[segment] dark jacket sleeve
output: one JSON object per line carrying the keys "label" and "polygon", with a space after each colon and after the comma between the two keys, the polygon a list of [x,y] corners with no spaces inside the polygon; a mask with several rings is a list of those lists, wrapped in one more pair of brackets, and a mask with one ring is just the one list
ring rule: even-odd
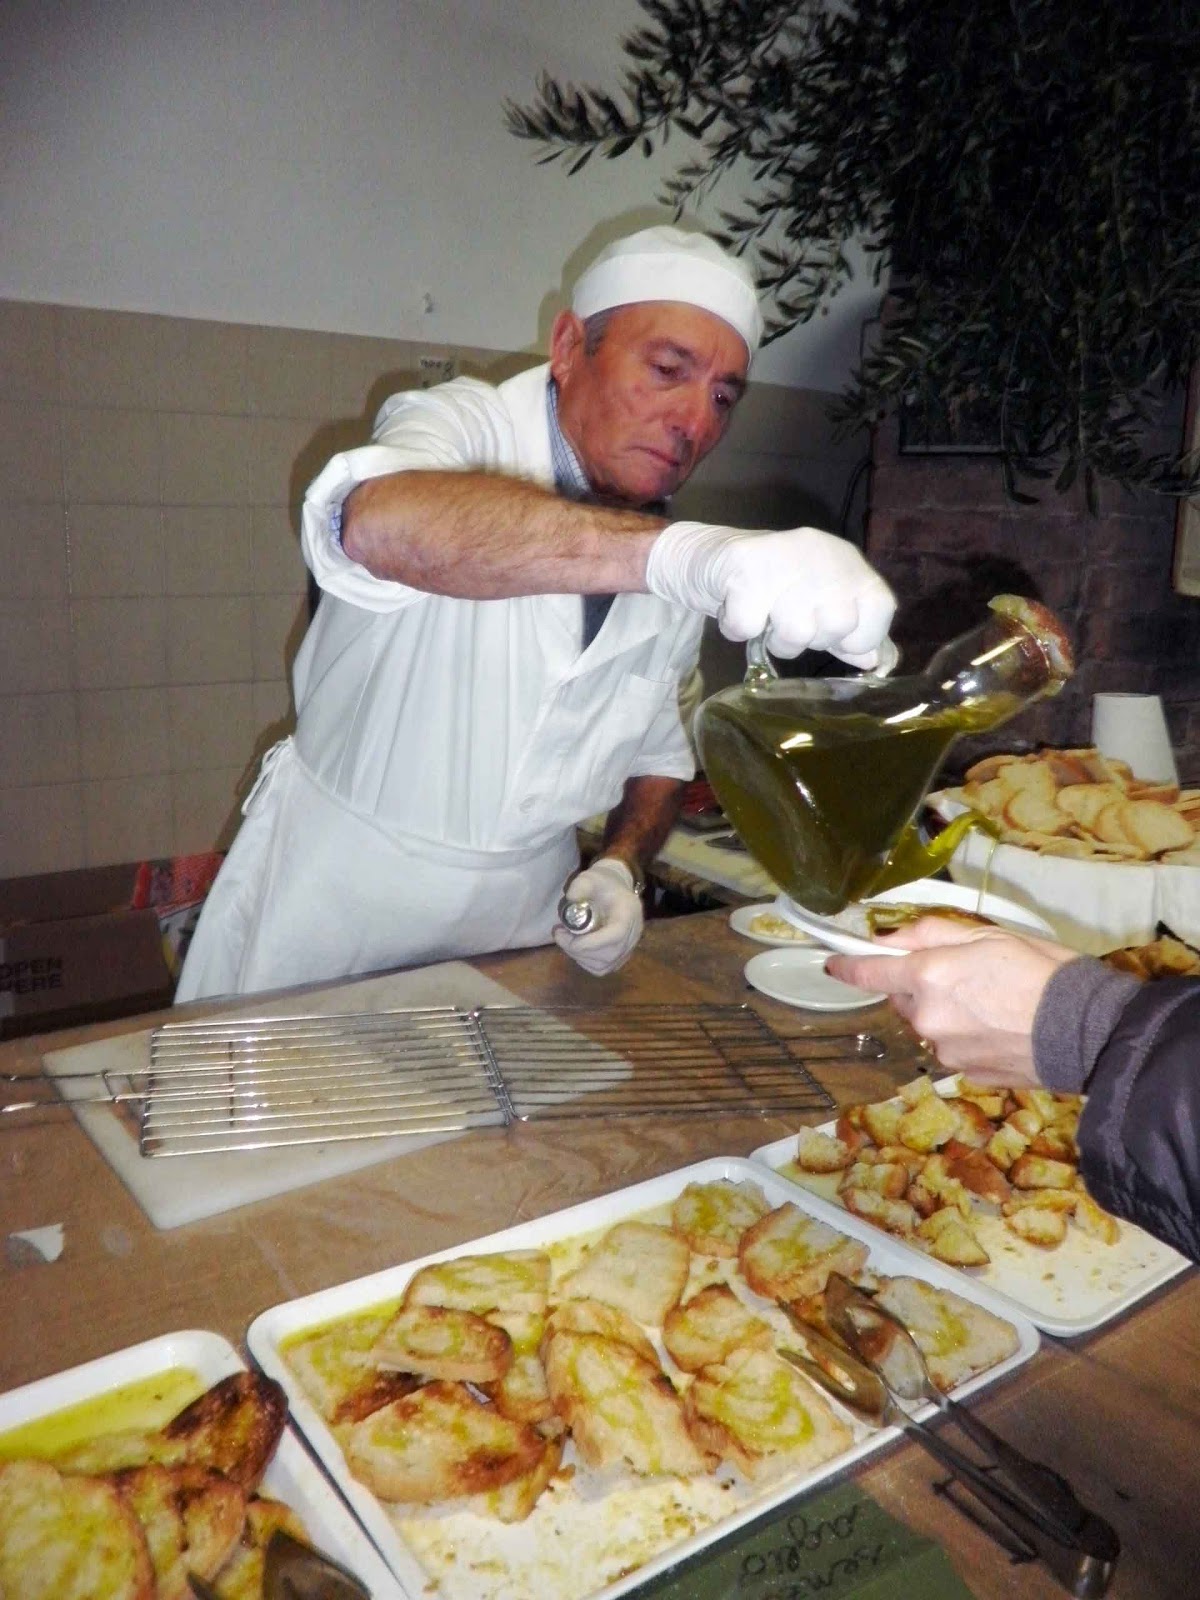
{"label": "dark jacket sleeve", "polygon": [[[1056,1089],[1080,1089],[1088,1096],[1079,1124],[1080,1169],[1091,1195],[1106,1209],[1140,1226],[1200,1262],[1200,979],[1182,978],[1140,982],[1091,962],[1076,962],[1059,970],[1043,997],[1034,1027],[1035,1060],[1043,1080]],[[1097,1038],[1097,1020],[1103,1019],[1103,1038]]]}

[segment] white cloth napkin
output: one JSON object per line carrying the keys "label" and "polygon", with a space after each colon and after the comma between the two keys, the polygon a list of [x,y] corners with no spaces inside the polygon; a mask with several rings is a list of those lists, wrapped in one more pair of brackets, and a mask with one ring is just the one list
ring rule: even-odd
{"label": "white cloth napkin", "polygon": [[[1142,862],[1097,862],[1046,855],[1030,849],[1006,844],[996,844],[979,830],[969,832],[950,859],[948,870],[953,881],[977,888],[987,871],[988,888],[1041,914],[1053,927],[1062,942],[1086,954],[1101,955],[1117,948],[1152,941],[1159,923],[1165,923],[1174,934],[1192,944],[1200,943],[1200,867]],[[947,821],[966,808],[947,794],[933,794],[927,803]]]}

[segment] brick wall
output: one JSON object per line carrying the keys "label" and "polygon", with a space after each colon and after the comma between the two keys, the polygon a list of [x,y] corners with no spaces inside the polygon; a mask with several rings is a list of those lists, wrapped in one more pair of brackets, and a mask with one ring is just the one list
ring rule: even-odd
{"label": "brick wall", "polygon": [[[1040,744],[1084,744],[1090,739],[1091,696],[1098,691],[1152,692],[1162,696],[1183,781],[1200,784],[1200,599],[1177,596],[1170,585],[1177,502],[1162,497],[1131,495],[1101,483],[1096,516],[1088,512],[1081,491],[1058,494],[1047,481],[1021,485],[1039,497],[1030,507],[1006,499],[998,463],[986,457],[902,455],[897,422],[890,419],[875,430],[866,540],[867,555],[895,587],[901,601],[896,634],[909,670],[922,666],[937,645],[976,623],[989,596],[1018,591],[1041,599],[1062,617],[1075,644],[1077,674],[1057,698],[1025,713],[1007,728],[957,747],[958,764],[991,749],[1025,749]],[[1178,448],[1182,419],[1173,412],[1154,448]]]}

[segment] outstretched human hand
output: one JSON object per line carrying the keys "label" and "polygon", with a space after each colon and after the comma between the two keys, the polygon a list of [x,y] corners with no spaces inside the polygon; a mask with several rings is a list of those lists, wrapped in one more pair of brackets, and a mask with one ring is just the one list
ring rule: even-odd
{"label": "outstretched human hand", "polygon": [[1053,973],[1078,953],[1051,941],[992,928],[970,928],[930,915],[880,942],[910,952],[902,956],[834,956],[825,964],[830,976],[858,987],[888,994],[894,1007],[932,1047],[943,1066],[964,1071],[981,1083],[1036,1084],[1031,1033],[1039,1001]]}

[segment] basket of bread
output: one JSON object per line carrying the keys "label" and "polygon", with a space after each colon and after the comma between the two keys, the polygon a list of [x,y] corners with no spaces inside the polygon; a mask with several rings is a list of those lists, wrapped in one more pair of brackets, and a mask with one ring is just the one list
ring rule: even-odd
{"label": "basket of bread", "polygon": [[931,795],[929,805],[944,821],[973,810],[986,826],[965,836],[948,864],[951,878],[970,887],[985,885],[1043,914],[1064,941],[1089,954],[1104,954],[1115,948],[1148,941],[1163,922],[1185,940],[1200,938],[1200,789],[1140,779],[1125,762],[1106,757],[1094,747],[992,755],[969,767],[961,786]]}

